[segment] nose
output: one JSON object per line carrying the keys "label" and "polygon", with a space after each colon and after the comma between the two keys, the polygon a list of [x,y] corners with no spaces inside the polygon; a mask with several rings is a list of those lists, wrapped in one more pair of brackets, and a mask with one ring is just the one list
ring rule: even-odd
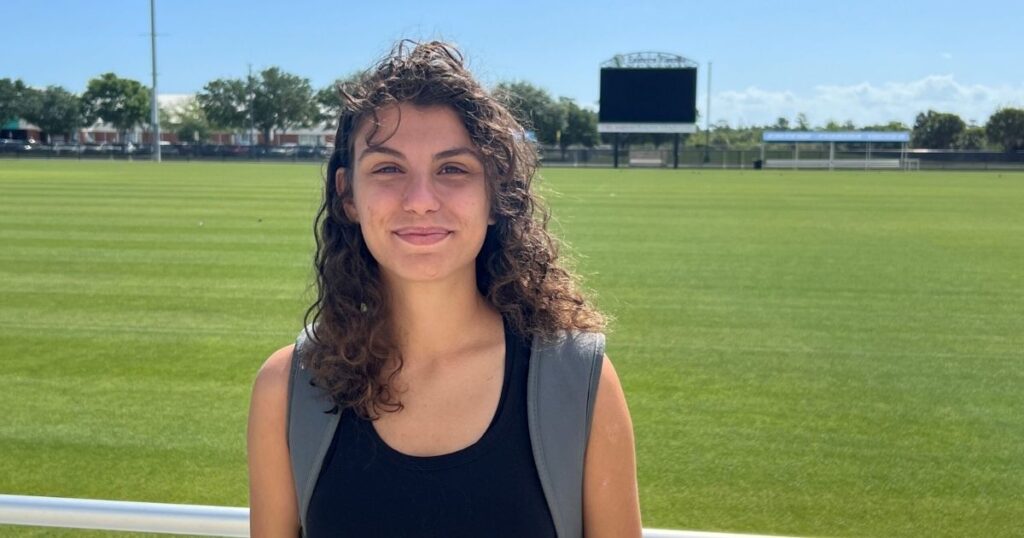
{"label": "nose", "polygon": [[412,176],[407,183],[403,195],[403,209],[407,211],[419,214],[426,214],[431,212],[435,212],[440,208],[441,202],[430,174],[426,173],[420,173]]}

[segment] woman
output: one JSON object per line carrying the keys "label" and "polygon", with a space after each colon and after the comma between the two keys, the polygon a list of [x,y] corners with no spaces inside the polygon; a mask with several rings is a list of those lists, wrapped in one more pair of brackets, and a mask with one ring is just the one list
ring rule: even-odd
{"label": "woman", "polygon": [[[573,276],[558,265],[555,242],[545,229],[546,215],[531,187],[538,157],[509,111],[471,77],[454,47],[433,41],[410,49],[404,43],[346,92],[317,226],[318,299],[310,309],[313,323],[299,353],[290,345],[270,355],[254,383],[248,433],[252,537],[296,535],[310,536],[556,536],[554,506],[539,478],[529,431],[535,418],[527,417],[527,372],[539,346],[562,335],[592,333],[603,328],[604,320],[576,288]],[[582,470],[582,506],[565,512],[581,514],[583,533],[587,538],[641,535],[632,427],[621,386],[608,358],[598,351],[599,375]],[[337,423],[301,518],[289,453],[289,381],[293,362],[311,376],[310,386],[332,402]]]}

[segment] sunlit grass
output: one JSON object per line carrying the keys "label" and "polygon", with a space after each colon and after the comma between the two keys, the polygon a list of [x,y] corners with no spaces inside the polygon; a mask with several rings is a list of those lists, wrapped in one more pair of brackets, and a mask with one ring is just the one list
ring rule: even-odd
{"label": "sunlit grass", "polygon": [[[644,526],[779,534],[850,536],[1010,536],[1024,519],[1024,419],[1024,174],[593,170],[550,169],[543,182],[561,231],[599,304],[616,317],[607,347],[627,391],[636,429]],[[0,161],[0,452],[0,493],[242,506],[246,503],[244,436],[249,384],[262,359],[295,336],[309,298],[311,223],[319,195],[320,167],[296,165]],[[0,534],[51,535],[63,532],[5,528]]]}

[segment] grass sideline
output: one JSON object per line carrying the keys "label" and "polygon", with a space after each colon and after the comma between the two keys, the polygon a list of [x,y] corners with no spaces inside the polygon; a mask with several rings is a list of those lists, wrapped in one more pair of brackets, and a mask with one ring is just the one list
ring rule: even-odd
{"label": "grass sideline", "polygon": [[[774,534],[846,536],[1011,536],[1024,520],[1024,419],[1024,173],[907,173],[547,169],[542,172],[556,220],[599,304],[617,317],[607,348],[625,387],[636,427],[644,526]],[[311,230],[322,168],[300,165],[0,161],[0,455],[0,493],[242,506],[246,503],[244,430],[250,381],[264,356],[293,339],[309,297]],[[0,527],[4,536],[94,536],[96,532]]]}

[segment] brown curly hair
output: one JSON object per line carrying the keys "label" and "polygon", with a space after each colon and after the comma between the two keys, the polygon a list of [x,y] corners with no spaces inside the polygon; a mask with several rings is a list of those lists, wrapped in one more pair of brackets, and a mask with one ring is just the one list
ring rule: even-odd
{"label": "brown curly hair", "polygon": [[[420,106],[448,106],[458,114],[483,160],[494,225],[489,226],[476,263],[477,288],[517,335],[550,339],[562,331],[591,331],[605,328],[605,318],[581,293],[574,275],[558,263],[558,243],[547,231],[549,214],[541,199],[530,188],[538,166],[537,149],[525,138],[525,130],[504,104],[484,89],[465,68],[461,53],[452,45],[436,41],[420,44],[401,40],[390,54],[349,86],[338,87],[344,104],[324,183],[324,196],[315,222],[316,248],[315,261],[317,296],[305,315],[312,345],[300,360],[312,371],[314,382],[328,393],[338,409],[353,408],[361,417],[371,418],[403,408],[390,384],[402,365],[385,288],[378,265],[365,244],[359,225],[348,219],[342,205],[352,197],[351,180],[355,132],[368,120],[373,127],[366,137],[368,145],[377,132],[379,109],[402,102]],[[342,192],[336,190],[335,175],[340,168],[346,175]],[[380,378],[389,360],[398,365],[385,379]]]}

